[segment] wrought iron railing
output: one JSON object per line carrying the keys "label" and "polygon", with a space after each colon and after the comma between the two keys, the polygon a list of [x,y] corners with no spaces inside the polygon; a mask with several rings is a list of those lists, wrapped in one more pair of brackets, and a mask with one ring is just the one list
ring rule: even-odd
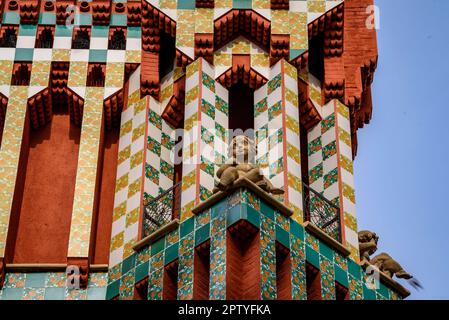
{"label": "wrought iron railing", "polygon": [[340,215],[340,211],[339,207],[311,188],[307,185],[303,183],[303,197],[304,217],[305,221],[309,221],[314,225],[319,228],[332,238],[339,242],[342,242],[342,237]]}
{"label": "wrought iron railing", "polygon": [[148,204],[144,206],[144,210],[142,230],[143,238],[151,234],[174,219],[179,218],[180,212],[181,186],[181,182],[179,182],[155,198],[150,200]]}

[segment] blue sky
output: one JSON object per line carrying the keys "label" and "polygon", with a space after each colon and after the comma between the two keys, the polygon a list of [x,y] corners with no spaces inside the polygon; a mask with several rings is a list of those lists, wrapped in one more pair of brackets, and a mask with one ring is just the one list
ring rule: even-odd
{"label": "blue sky", "polygon": [[[425,290],[413,291],[409,299],[449,299],[449,279],[446,273],[449,269],[449,125],[448,82],[449,68],[449,0],[375,0],[380,10],[380,29],[378,35],[379,61],[373,84],[373,117],[370,124],[359,130],[359,147],[355,165],[356,191],[359,228],[375,231],[380,237],[378,253],[387,251],[423,284]],[[406,287],[408,283],[401,281]]]}

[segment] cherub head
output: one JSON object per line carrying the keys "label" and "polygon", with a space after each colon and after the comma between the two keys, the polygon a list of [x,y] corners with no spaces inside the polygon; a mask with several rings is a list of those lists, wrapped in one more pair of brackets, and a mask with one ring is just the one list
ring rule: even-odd
{"label": "cherub head", "polygon": [[364,230],[358,232],[358,239],[360,244],[370,244],[369,246],[365,246],[366,248],[366,252],[370,255],[374,253],[377,249],[377,246],[379,238],[377,234],[374,232]]}
{"label": "cherub head", "polygon": [[250,163],[254,162],[256,151],[253,141],[244,135],[240,135],[233,138],[229,147],[229,157],[235,158],[237,162],[244,163]]}

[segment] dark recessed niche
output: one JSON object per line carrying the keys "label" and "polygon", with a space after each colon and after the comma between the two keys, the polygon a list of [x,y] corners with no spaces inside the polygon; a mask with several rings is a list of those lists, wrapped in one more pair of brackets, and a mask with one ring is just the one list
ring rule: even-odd
{"label": "dark recessed niche", "polygon": [[42,27],[39,27],[38,35],[36,39],[36,42],[35,47],[38,48],[51,48],[53,47],[54,37],[54,27],[46,26]]}
{"label": "dark recessed niche", "polygon": [[322,82],[324,78],[324,36],[321,34],[312,38],[309,42],[309,53],[308,57],[309,57],[308,63],[309,67],[309,72],[319,80]]}
{"label": "dark recessed niche", "polygon": [[168,33],[162,32],[160,34],[160,44],[159,67],[159,79],[162,79],[174,69],[174,65],[176,54],[175,42],[175,38],[171,37]]}
{"label": "dark recessed niche", "polygon": [[112,34],[109,40],[108,47],[111,50],[125,50],[126,48],[126,40],[125,29],[121,28],[117,28],[114,30],[112,30]]}
{"label": "dark recessed niche", "polygon": [[1,28],[0,35],[0,47],[7,47],[12,48],[16,47],[17,39],[17,28],[10,26],[5,26]]}
{"label": "dark recessed niche", "polygon": [[105,83],[105,75],[106,65],[101,63],[89,63],[88,68],[87,84],[85,84],[89,87],[104,87]]}
{"label": "dark recessed niche", "polygon": [[11,83],[11,85],[16,86],[28,86],[30,82],[31,71],[32,63],[30,62],[15,62],[13,68],[13,73]]}
{"label": "dark recessed niche", "polygon": [[74,37],[72,43],[72,49],[89,49],[90,45],[90,34],[89,29],[85,28],[83,28],[74,31]]}

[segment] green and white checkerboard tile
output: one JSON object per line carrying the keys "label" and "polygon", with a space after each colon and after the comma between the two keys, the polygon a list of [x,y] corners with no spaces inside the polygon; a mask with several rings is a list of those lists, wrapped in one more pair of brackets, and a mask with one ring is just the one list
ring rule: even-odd
{"label": "green and white checkerboard tile", "polygon": [[171,154],[175,144],[175,136],[174,129],[161,117],[164,107],[157,101],[150,97],[149,99],[147,143],[145,170],[145,193],[144,197],[146,203],[151,199],[156,197],[164,191],[173,186],[174,174],[174,155]]}
{"label": "green and white checkerboard tile", "polygon": [[224,160],[227,153],[228,107],[228,91],[214,80],[214,69],[205,59],[200,58],[187,67],[184,131],[183,144],[183,176],[181,206],[181,219],[183,220],[191,216],[191,209],[200,202],[206,200],[212,193],[216,171]]}
{"label": "green and white checkerboard tile", "polygon": [[140,67],[131,75],[129,87],[128,103],[125,109],[122,113],[121,119],[116,187],[111,239],[110,260],[109,265],[112,267],[118,264],[133,253],[133,246],[137,240],[139,231],[139,219],[141,212],[141,204],[143,200],[143,194],[142,189],[144,181],[142,174],[144,171],[145,150],[147,145],[145,132],[147,119],[147,98],[140,99]]}
{"label": "green and white checkerboard tile", "polygon": [[302,196],[300,150],[299,119],[298,103],[297,74],[296,69],[288,63],[282,60],[272,67],[268,83],[255,92],[255,118],[254,123],[256,135],[257,153],[256,160],[263,169],[264,175],[269,178],[275,187],[283,188],[285,193],[280,199],[294,211],[294,216],[297,221],[302,221]]}
{"label": "green and white checkerboard tile", "polygon": [[308,76],[309,82],[310,97],[321,116],[323,120],[314,128],[308,134],[308,146],[309,180],[310,186],[325,197],[337,204],[340,208],[342,217],[344,217],[344,234],[346,241],[346,246],[351,250],[352,258],[358,259],[358,244],[354,187],[352,152],[350,129],[349,108],[339,101],[333,100],[322,106],[319,81],[309,74]]}

